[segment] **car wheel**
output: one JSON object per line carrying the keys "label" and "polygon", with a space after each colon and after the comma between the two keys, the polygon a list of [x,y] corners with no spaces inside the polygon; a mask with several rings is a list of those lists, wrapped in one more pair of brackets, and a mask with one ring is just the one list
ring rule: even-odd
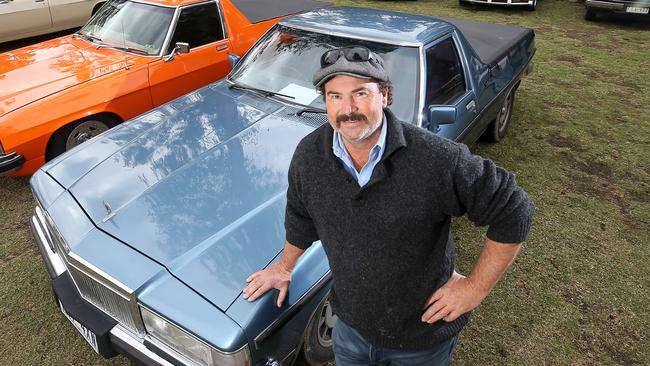
{"label": "car wheel", "polygon": [[69,124],[56,131],[52,136],[46,152],[46,160],[50,160],[59,155],[106,131],[120,123],[115,118],[104,115],[98,115],[85,118]]}
{"label": "car wheel", "polygon": [[91,16],[95,14],[105,3],[106,2],[101,2],[97,4],[96,4],[92,10],[91,15]]}
{"label": "car wheel", "polygon": [[338,318],[333,312],[329,294],[319,306],[310,321],[305,332],[303,351],[304,360],[308,364],[313,366],[322,365],[334,359],[334,355],[332,347],[332,330]]}
{"label": "car wheel", "polygon": [[467,6],[472,4],[471,3],[465,0],[459,0],[459,5],[463,6]]}
{"label": "car wheel", "polygon": [[527,6],[526,9],[530,11],[534,11],[536,8],[537,4],[537,0],[533,0],[533,1],[532,5]]}
{"label": "car wheel", "polygon": [[589,21],[593,21],[597,20],[597,15],[598,15],[597,11],[591,8],[587,8],[584,16],[585,20]]}
{"label": "car wheel", "polygon": [[492,142],[498,142],[505,138],[509,124],[511,119],[515,96],[515,88],[511,88],[506,96],[495,119],[488,127],[484,134],[487,139]]}

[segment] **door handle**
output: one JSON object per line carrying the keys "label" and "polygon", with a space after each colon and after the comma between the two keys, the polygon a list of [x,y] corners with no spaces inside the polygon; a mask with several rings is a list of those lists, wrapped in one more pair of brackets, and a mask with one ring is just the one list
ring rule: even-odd
{"label": "door handle", "polygon": [[35,0],[36,3],[44,2],[44,0]]}
{"label": "door handle", "polygon": [[14,0],[0,0],[0,4],[7,4],[13,1]]}
{"label": "door handle", "polygon": [[228,45],[220,45],[216,47],[216,49],[217,51],[221,51],[227,49],[228,47]]}

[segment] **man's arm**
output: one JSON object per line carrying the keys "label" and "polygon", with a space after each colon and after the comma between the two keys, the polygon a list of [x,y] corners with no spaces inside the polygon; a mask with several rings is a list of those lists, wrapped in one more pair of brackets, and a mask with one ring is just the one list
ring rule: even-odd
{"label": "man's arm", "polygon": [[425,310],[421,318],[422,322],[433,323],[442,320],[449,322],[453,321],[461,315],[477,307],[489,293],[514,260],[522,244],[505,244],[487,239],[479,257],[475,263],[471,273],[466,277],[454,271],[448,282],[432,294],[425,305]]}
{"label": "man's arm", "polygon": [[243,289],[243,297],[249,301],[253,301],[274,287],[279,290],[277,305],[280,308],[286,297],[291,279],[291,273],[299,258],[305,250],[297,247],[285,240],[283,253],[279,262],[253,274],[247,278],[248,285]]}

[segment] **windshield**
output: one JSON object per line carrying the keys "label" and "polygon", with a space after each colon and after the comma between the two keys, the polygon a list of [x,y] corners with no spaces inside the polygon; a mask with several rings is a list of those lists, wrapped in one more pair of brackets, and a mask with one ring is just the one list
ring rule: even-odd
{"label": "windshield", "polygon": [[110,2],[101,8],[79,32],[90,40],[107,46],[147,55],[158,55],[161,49],[175,10],[170,8],[122,0],[110,1]]}
{"label": "windshield", "polygon": [[269,33],[237,66],[230,76],[232,82],[268,91],[293,96],[289,101],[324,110],[325,106],[322,96],[314,89],[312,78],[319,65],[321,55],[328,49],[352,45],[359,45],[367,47],[382,57],[393,84],[393,103],[389,108],[400,120],[416,123],[416,112],[418,84],[418,48],[406,47],[340,37],[299,30],[283,26],[277,26],[274,32]]}

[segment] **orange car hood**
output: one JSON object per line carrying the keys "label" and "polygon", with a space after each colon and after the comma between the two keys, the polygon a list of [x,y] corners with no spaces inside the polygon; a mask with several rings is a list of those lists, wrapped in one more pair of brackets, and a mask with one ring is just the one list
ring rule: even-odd
{"label": "orange car hood", "polygon": [[104,47],[97,49],[97,45],[91,43],[73,36],[66,36],[27,47],[0,54],[0,116],[10,112],[52,94],[101,76],[124,69],[127,64],[131,66],[135,63],[146,58],[132,55]]}

